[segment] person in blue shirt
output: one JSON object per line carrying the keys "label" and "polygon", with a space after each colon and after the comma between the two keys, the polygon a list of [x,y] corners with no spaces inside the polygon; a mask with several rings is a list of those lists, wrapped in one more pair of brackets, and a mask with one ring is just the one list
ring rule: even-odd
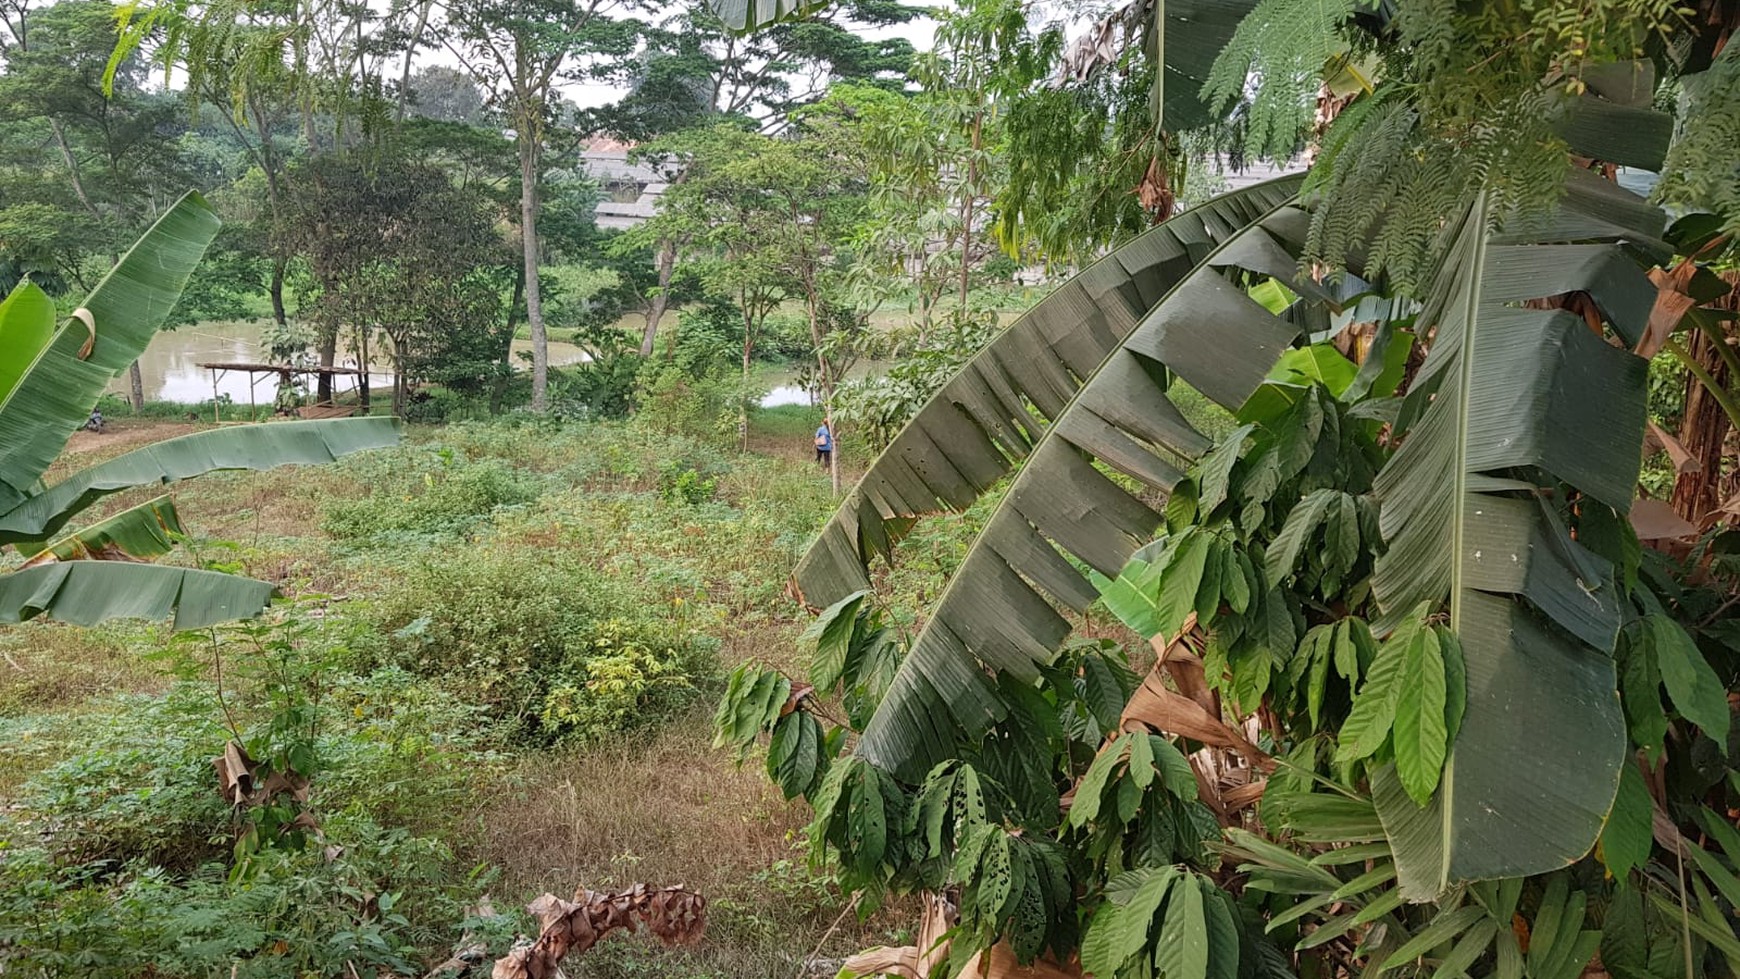
{"label": "person in blue shirt", "polygon": [[833,448],[833,440],[829,426],[824,422],[815,432],[814,443],[817,462],[826,469],[831,463],[831,456]]}

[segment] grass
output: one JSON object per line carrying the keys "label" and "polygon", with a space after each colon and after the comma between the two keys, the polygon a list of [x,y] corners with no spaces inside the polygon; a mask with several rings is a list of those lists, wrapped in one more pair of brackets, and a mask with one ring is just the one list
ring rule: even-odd
{"label": "grass", "polygon": [[[322,606],[329,770],[316,780],[316,801],[338,844],[359,848],[391,831],[428,841],[445,871],[407,883],[417,961],[425,968],[446,957],[467,931],[453,902],[512,910],[542,891],[683,882],[713,901],[709,940],[677,955],[636,940],[611,939],[569,973],[603,977],[795,975],[813,950],[826,959],[900,937],[901,909],[839,924],[844,900],[826,868],[810,868],[801,849],[802,807],[783,801],[752,756],[745,764],[710,748],[710,707],[721,671],[748,657],[798,670],[800,611],[782,594],[791,566],[835,504],[808,447],[814,412],[800,405],[755,412],[750,454],[625,423],[559,425],[525,419],[410,428],[403,448],[348,458],[332,466],[214,474],[176,487],[177,504],[194,537],[174,560],[215,562],[279,584],[290,596],[332,595]],[[216,675],[204,646],[174,646],[159,626],[129,622],[87,630],[36,621],[0,632],[0,840],[73,859],[79,853],[157,861],[173,884],[224,852],[225,825],[212,825],[209,743],[157,737],[194,722],[208,739],[222,718],[211,692]],[[537,696],[559,686],[564,662],[592,670],[599,641],[641,669],[635,650],[679,649],[676,686],[659,694],[659,676],[641,676],[617,735],[560,736],[511,703],[476,696],[476,669],[506,669]],[[486,567],[476,588],[529,582],[550,615],[506,620],[478,633],[486,657],[523,647],[532,674],[489,663],[443,672],[434,648],[418,653],[419,624],[392,610],[409,602],[439,623],[446,609],[418,598],[423,568]],[[51,478],[154,441],[211,427],[175,417],[114,417],[106,434],[78,433]],[[265,708],[244,678],[249,659],[232,649],[225,677],[244,724]],[[103,900],[123,900],[140,866],[96,887]],[[97,515],[134,503],[155,491],[141,488],[103,501]],[[176,906],[208,891],[174,889],[152,906]],[[704,489],[674,496],[674,476],[687,470]]]}

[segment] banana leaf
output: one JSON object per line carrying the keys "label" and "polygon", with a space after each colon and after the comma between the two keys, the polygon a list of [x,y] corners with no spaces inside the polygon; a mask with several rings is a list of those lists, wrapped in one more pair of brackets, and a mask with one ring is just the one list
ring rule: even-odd
{"label": "banana leaf", "polygon": [[113,377],[139,357],[174,306],[188,278],[218,230],[219,219],[199,195],[191,192],[161,217],[105,277],[81,305],[82,312],[57,328],[46,344],[31,342],[0,345],[0,375],[18,378],[0,398],[0,511],[10,510],[27,498]]}
{"label": "banana leaf", "polygon": [[81,471],[48,488],[28,496],[0,517],[0,545],[13,544],[29,552],[32,542],[40,542],[59,532],[74,515],[107,494],[142,485],[165,484],[216,470],[233,469],[264,470],[284,465],[328,463],[348,453],[397,444],[400,425],[395,418],[381,417],[265,423],[200,432],[152,444]]}
{"label": "banana leaf", "polygon": [[868,567],[875,554],[887,555],[917,517],[949,510],[963,511],[1026,458],[1084,383],[1162,298],[1220,243],[1296,193],[1303,178],[1285,177],[1222,196],[1180,214],[1136,238],[1073,277],[1015,321],[951,378],[914,416],[851,491],[794,570],[794,590],[809,606],[826,607],[870,586]]}
{"label": "banana leaf", "polygon": [[42,615],[77,625],[91,625],[108,619],[132,617],[159,620],[172,616],[174,630],[201,628],[260,613],[275,595],[272,584],[234,575],[159,565],[113,561],[72,561],[50,563],[0,576],[0,623],[17,623]]}
{"label": "banana leaf", "polygon": [[[1168,398],[1167,386],[1174,376],[1230,411],[1241,406],[1304,328],[1296,317],[1276,315],[1251,298],[1240,280],[1250,271],[1284,278],[1295,293],[1315,294],[1316,284],[1295,278],[1308,217],[1296,207],[1283,202],[1230,235],[1177,283],[1097,365],[1074,363],[1067,369],[1086,380],[1074,397],[1046,413],[1056,420],[1033,443],[1033,450],[959,566],[858,742],[859,756],[915,783],[935,764],[982,737],[1007,711],[996,676],[1034,683],[1070,629],[1054,604],[1083,611],[1098,597],[1077,562],[1113,578],[1163,521],[1149,502],[1174,487],[1188,462],[1212,446]],[[1108,468],[1137,482],[1134,490],[1107,475]],[[939,450],[956,459],[956,443],[938,439]],[[1023,366],[1030,371],[1041,365],[1035,352]],[[1045,366],[1062,370],[1055,352]]]}
{"label": "banana leaf", "polygon": [[[1372,587],[1388,620],[1426,601],[1447,608],[1467,660],[1467,711],[1437,793],[1424,810],[1379,783],[1376,798],[1398,860],[1400,887],[1410,900],[1431,900],[1452,882],[1536,875],[1575,862],[1594,846],[1615,796],[1627,741],[1612,659],[1622,600],[1609,565],[1571,538],[1553,509],[1564,485],[1624,513],[1639,473],[1645,413],[1646,362],[1627,351],[1645,327],[1655,292],[1635,252],[1661,235],[1665,215],[1624,190],[1579,170],[1552,220],[1503,232],[1484,197],[1468,207],[1418,322],[1435,330],[1431,350],[1402,407],[1403,444],[1376,479],[1386,551],[1376,563]],[[1624,346],[1611,345],[1578,315],[1559,308],[1529,308],[1528,301],[1587,292]]]}
{"label": "banana leaf", "polygon": [[185,533],[173,501],[168,495],[159,496],[65,535],[46,546],[31,562],[44,561],[49,557],[62,561],[90,558],[146,560],[173,551],[175,536]]}
{"label": "banana leaf", "polygon": [[52,300],[39,286],[27,281],[18,286],[0,305],[0,350],[5,352],[0,358],[0,402],[6,400],[22,378],[25,371],[51,341],[54,333],[54,308]]}

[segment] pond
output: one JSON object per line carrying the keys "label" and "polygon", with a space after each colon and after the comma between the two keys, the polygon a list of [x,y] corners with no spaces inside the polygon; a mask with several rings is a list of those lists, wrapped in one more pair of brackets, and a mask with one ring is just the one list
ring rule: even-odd
{"label": "pond", "polygon": [[[197,366],[201,362],[264,362],[260,344],[264,321],[236,321],[185,326],[156,334],[140,361],[146,400],[191,403],[208,402],[213,396],[212,373]],[[226,372],[218,378],[217,391],[244,405],[249,402],[249,374]],[[584,361],[588,356],[582,348],[569,342],[549,342],[550,363],[557,366]],[[269,404],[276,389],[276,378],[258,374],[253,398],[261,404]],[[530,340],[514,340],[515,367],[522,367],[524,362],[517,354],[531,351]],[[371,373],[370,380],[373,387],[389,387],[392,380],[390,373]],[[123,373],[110,385],[113,392],[125,395],[129,386],[127,376]],[[341,356],[341,366],[355,366],[354,359]],[[341,379],[340,388],[347,388],[349,379]]]}
{"label": "pond", "polygon": [[[140,361],[146,400],[193,404],[210,401],[214,394],[212,372],[198,367],[200,363],[244,363],[265,361],[260,345],[265,320],[255,321],[207,322],[160,332],[155,336]],[[769,371],[764,380],[772,387],[759,403],[765,407],[814,404],[811,393],[798,383],[794,370]],[[217,380],[217,393],[243,405],[250,403],[249,374],[224,371]],[[560,366],[584,362],[589,356],[581,346],[561,341],[549,342],[551,365]],[[253,399],[257,404],[270,405],[276,390],[276,376],[256,375]],[[513,340],[515,369],[529,369],[530,340]],[[391,386],[391,373],[371,372],[370,383],[375,389]],[[114,393],[125,396],[129,385],[124,372],[109,387]],[[881,366],[867,363],[856,366],[851,376],[861,376]],[[350,391],[351,378],[338,378],[340,392]],[[340,354],[340,366],[355,366],[354,359]]]}

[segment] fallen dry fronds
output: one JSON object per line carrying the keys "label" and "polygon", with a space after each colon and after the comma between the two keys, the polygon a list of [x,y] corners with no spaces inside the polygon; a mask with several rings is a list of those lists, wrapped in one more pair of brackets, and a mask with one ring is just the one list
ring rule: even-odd
{"label": "fallen dry fronds", "polygon": [[558,965],[567,954],[588,950],[611,931],[619,929],[630,931],[643,926],[666,945],[692,944],[700,940],[705,927],[705,898],[680,886],[650,888],[642,883],[621,892],[597,892],[582,888],[571,902],[546,893],[529,904],[526,910],[540,921],[540,935],[532,944],[515,948],[495,963],[491,979],[547,979],[558,974]]}

